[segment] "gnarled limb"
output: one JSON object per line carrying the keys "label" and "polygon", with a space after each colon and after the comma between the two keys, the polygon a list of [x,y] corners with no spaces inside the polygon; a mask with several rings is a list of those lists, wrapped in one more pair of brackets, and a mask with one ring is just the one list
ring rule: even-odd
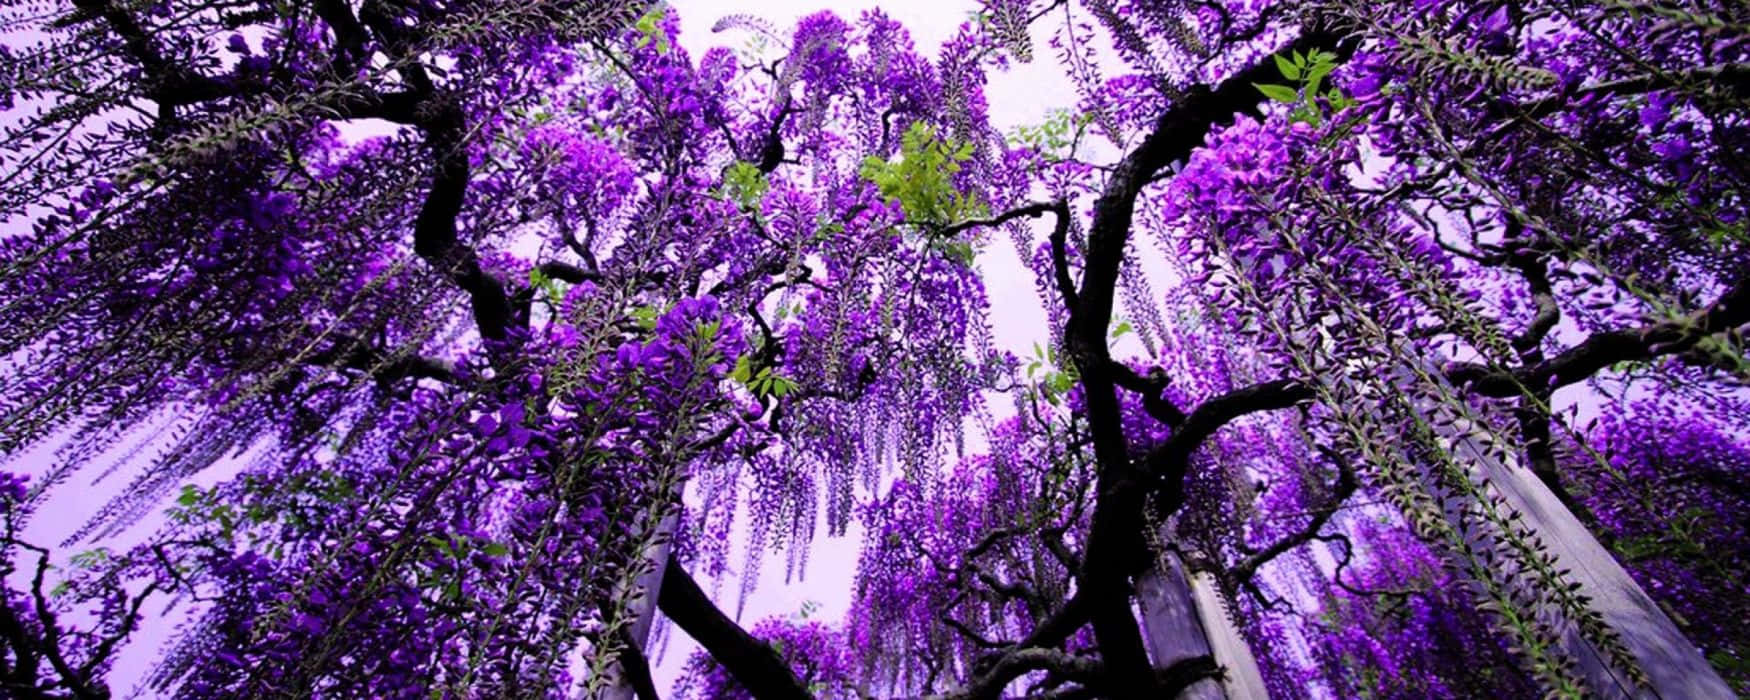
{"label": "gnarled limb", "polygon": [[1655,322],[1636,328],[1594,333],[1580,343],[1533,366],[1513,371],[1505,371],[1474,363],[1450,363],[1445,370],[1448,379],[1485,397],[1504,398],[1518,396],[1527,388],[1545,388],[1552,390],[1579,382],[1616,363],[1648,360],[1663,356],[1688,352],[1709,335],[1731,331],[1750,322],[1750,276],[1740,280],[1712,304],[1679,320]]}
{"label": "gnarled limb", "polygon": [[1061,608],[1035,626],[1027,637],[1006,651],[991,657],[989,663],[983,663],[978,676],[954,697],[968,700],[997,698],[1008,684],[1028,671],[1024,658],[1030,649],[1055,648],[1088,621],[1091,607],[1085,595],[1078,593],[1070,598]]}
{"label": "gnarled limb", "polygon": [[1331,498],[1323,507],[1314,512],[1312,518],[1302,528],[1251,554],[1225,572],[1226,585],[1232,586],[1236,583],[1249,581],[1261,567],[1281,555],[1301,545],[1318,538],[1320,532],[1348,498],[1358,490],[1359,480],[1352,466],[1339,455],[1333,452],[1328,455],[1335,461],[1338,471],[1338,477],[1332,488]]}
{"label": "gnarled limb", "polygon": [[[1146,566],[1143,509],[1148,480],[1168,474],[1165,504],[1175,510],[1182,499],[1182,478],[1190,452],[1221,423],[1187,425],[1176,433],[1170,449],[1151,453],[1145,470],[1132,463],[1122,425],[1107,335],[1115,302],[1115,288],[1125,254],[1137,197],[1156,172],[1175,161],[1187,158],[1214,127],[1232,122],[1239,113],[1256,113],[1262,97],[1252,84],[1269,78],[1277,70],[1267,60],[1235,74],[1215,88],[1193,87],[1156,121],[1150,133],[1114,167],[1103,194],[1096,200],[1078,300],[1066,325],[1065,337],[1081,377],[1098,469],[1095,504],[1080,579],[1082,593],[1094,599],[1093,623],[1107,669],[1119,696],[1154,697],[1154,679],[1129,602],[1131,591],[1130,577]],[[1322,31],[1306,31],[1287,48],[1292,50],[1333,49],[1343,58],[1354,46]]]}
{"label": "gnarled limb", "polygon": [[678,562],[671,557],[664,573],[658,604],[663,613],[699,644],[756,698],[801,700],[812,696],[771,646],[745,631],[718,608]]}
{"label": "gnarled limb", "polygon": [[1180,427],[1176,428],[1168,440],[1156,448],[1147,456],[1146,467],[1149,476],[1160,481],[1164,507],[1176,509],[1183,497],[1183,480],[1188,469],[1190,455],[1216,430],[1237,418],[1250,413],[1288,408],[1313,398],[1313,390],[1309,385],[1295,379],[1279,379],[1233,390],[1204,402],[1191,412]]}

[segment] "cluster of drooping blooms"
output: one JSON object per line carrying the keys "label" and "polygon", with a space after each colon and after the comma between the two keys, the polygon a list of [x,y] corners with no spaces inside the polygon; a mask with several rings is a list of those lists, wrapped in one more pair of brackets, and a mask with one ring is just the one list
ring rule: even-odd
{"label": "cluster of drooping blooms", "polygon": [[[1541,574],[1535,583],[1498,578],[1504,569],[1550,572],[1533,535],[1516,533],[1517,514],[1491,506],[1487,483],[1468,470],[1494,458],[1520,461],[1565,494],[1548,455],[1551,431],[1569,430],[1550,410],[1552,389],[1582,380],[1610,363],[1558,365],[1550,358],[1587,351],[1585,333],[1634,338],[1615,358],[1638,361],[1685,349],[1682,361],[1715,368],[1711,384],[1659,360],[1646,367],[1683,391],[1728,392],[1745,367],[1732,329],[1746,320],[1732,309],[1744,286],[1741,273],[1729,271],[1747,250],[1736,215],[1719,216],[1697,197],[1714,197],[1734,208],[1744,179],[1729,168],[1673,167],[1672,148],[1728,152],[1742,137],[1743,95],[1673,96],[1690,88],[1663,71],[1694,70],[1682,60],[1737,61],[1741,44],[1701,37],[1685,20],[1576,15],[1573,10],[1455,6],[1412,20],[1383,5],[1346,11],[1383,41],[1361,44],[1340,68],[1337,55],[1279,55],[1280,74],[1258,90],[1271,107],[1212,135],[1160,193],[1159,235],[1186,258],[1210,307],[1241,310],[1223,319],[1269,359],[1272,372],[1316,379],[1313,439],[1334,441],[1397,504],[1422,536],[1439,541],[1470,579],[1496,577],[1478,587],[1485,596],[1567,615],[1614,665],[1634,665],[1582,600],[1564,594],[1561,575]],[[1598,26],[1645,32],[1682,47],[1645,62],[1627,57]],[[1456,422],[1492,441],[1494,453],[1456,458],[1441,454]],[[1572,691],[1576,679],[1560,663],[1530,659],[1546,683]],[[1512,630],[1522,654],[1552,642],[1558,631],[1525,627]],[[1370,450],[1364,443],[1383,439],[1408,450]],[[1722,121],[1704,140],[1695,125],[1711,118]],[[1475,509],[1441,508],[1454,501],[1479,503]],[[1476,561],[1476,549],[1488,550],[1489,566]],[[1441,33],[1468,30],[1457,42]]]}
{"label": "cluster of drooping blooms", "polygon": [[1513,667],[1507,643],[1490,629],[1486,620],[1476,615],[1463,581],[1451,573],[1437,555],[1399,526],[1361,520],[1353,528],[1355,540],[1367,549],[1352,553],[1359,560],[1342,572],[1341,586],[1329,592],[1314,623],[1318,643],[1310,651],[1317,665],[1271,678],[1281,687],[1314,687],[1318,684],[1343,697],[1420,698],[1458,698],[1494,695],[1513,697],[1536,692],[1532,679]]}
{"label": "cluster of drooping blooms", "polygon": [[[715,301],[707,298],[681,301],[653,322],[648,338],[604,345],[563,332],[527,345],[528,356],[547,358],[543,372],[524,372],[496,393],[464,400],[424,390],[354,439],[379,452],[358,449],[245,471],[243,477],[211,493],[188,491],[172,520],[180,538],[201,531],[207,548],[191,558],[221,595],[204,614],[202,632],[188,638],[157,678],[198,696],[263,688],[367,688],[379,695],[423,694],[420,688],[510,686],[541,689],[564,681],[551,675],[592,625],[604,624],[597,613],[642,549],[638,538],[656,527],[648,505],[677,484],[686,439],[719,401],[727,370],[744,347],[737,325],[726,323]],[[571,289],[559,314],[600,313],[600,294],[587,284]]]}
{"label": "cluster of drooping blooms", "polygon": [[992,454],[968,457],[949,472],[927,480],[897,480],[883,496],[871,503],[863,517],[867,530],[846,634],[873,686],[898,694],[938,692],[986,667],[995,640],[1018,638],[1049,613],[1050,601],[1061,600],[1070,589],[1072,550],[1085,521],[1084,503],[1089,476],[1086,464],[1063,446],[1076,435],[1066,425],[1034,426],[1029,418],[1013,418],[991,433]]}
{"label": "cluster of drooping blooms", "polygon": [[[1560,694],[1581,693],[1574,666],[1552,647],[1566,624],[1632,679],[1635,662],[1512,511],[1498,503],[1478,470],[1501,461],[1523,463],[1560,495],[1568,489],[1548,467],[1549,432],[1570,429],[1550,408],[1551,389],[1583,380],[1609,362],[1578,368],[1546,363],[1586,332],[1645,346],[1608,356],[1634,361],[1683,350],[1682,362],[1713,368],[1712,381],[1741,375],[1742,282],[1732,268],[1744,249],[1736,220],[1645,189],[1647,177],[1581,177],[1575,163],[1606,162],[1612,153],[1575,153],[1577,137],[1515,124],[1526,115],[1571,120],[1596,107],[1655,131],[1664,127],[1672,100],[1656,91],[1697,90],[1617,55],[1603,56],[1589,17],[1549,8],[1514,17],[1500,7],[1460,7],[1412,22],[1385,5],[1348,11],[1361,43],[1280,57],[1281,73],[1252,100],[1288,102],[1216,130],[1157,193],[1158,211],[1139,213],[1182,258],[1205,322],[1233,336],[1220,351],[1249,366],[1246,378],[1302,377],[1315,404],[1297,421],[1228,428],[1192,462],[1193,507],[1177,519],[1177,546],[1198,545],[1231,589],[1248,588],[1266,609],[1270,590],[1354,603],[1347,623],[1364,627],[1379,618],[1376,596],[1344,590],[1340,576],[1313,560],[1287,556],[1270,573],[1281,581],[1252,581],[1280,552],[1266,545],[1318,539],[1327,527],[1352,540],[1379,540],[1370,577],[1439,586],[1414,596],[1417,619],[1391,628],[1402,647],[1384,655],[1393,677],[1321,676],[1335,692],[1460,695],[1484,689],[1524,690],[1529,680],[1510,663],[1523,663]],[[943,554],[967,549],[958,521],[937,519],[932,490],[904,482],[876,507],[900,524],[872,536],[878,585],[869,610],[892,629],[911,611],[905,634],[875,638],[877,653],[904,654],[944,639],[977,645],[980,635],[926,616],[932,595],[949,587],[934,572],[903,571],[889,549],[944,538]],[[1741,138],[1742,97],[1728,90],[1696,97],[1689,127],[1645,139],[1647,171],[1691,185],[1705,168],[1711,195],[1735,206],[1740,175],[1678,159],[1709,115],[1725,124],[1711,144],[1722,154]],[[1155,96],[1133,75],[1101,83],[1069,26],[1055,42],[1087,88],[1083,107],[1104,131],[1135,129],[1146,121],[1112,118],[1127,105],[1155,112],[1185,98],[1165,70],[1136,65],[1162,87]],[[1170,355],[1160,363],[1188,379],[1161,392],[1173,405],[1190,406],[1238,386],[1219,365]],[[1350,497],[1396,504],[1405,526],[1438,545],[1434,550],[1390,548],[1409,534],[1329,518]],[[1120,413],[1132,455],[1156,449],[1169,433],[1144,405],[1153,397],[1121,394]],[[1738,61],[1743,46],[1697,33],[1705,20],[1663,19],[1649,30],[1674,43],[1695,39],[1708,60]],[[1355,635],[1251,616],[1255,625],[1297,628],[1270,653],[1292,656],[1308,645],[1361,643]],[[1090,5],[1134,63],[1152,62],[1121,26],[1150,24],[1133,8]],[[917,689],[941,673],[978,673],[977,657],[945,671],[923,663],[882,668],[891,687]],[[1188,343],[1141,308],[1126,308],[1140,326],[1179,353],[1207,361],[1207,344]],[[1535,71],[1491,58],[1517,52],[1524,62],[1591,69],[1554,93]],[[1086,169],[1041,157],[1033,163],[1061,197],[1094,191],[1063,176]],[[1649,364],[1685,392],[1728,391],[1669,361]],[[1579,210],[1600,213],[1613,227],[1597,232],[1550,200],[1578,184]],[[1044,281],[1051,272],[1051,247],[1020,246]],[[1473,673],[1454,664],[1460,646],[1490,667]],[[1681,221],[1687,230],[1669,237],[1641,223]],[[1063,265],[1074,275],[1083,244],[1071,239]],[[1496,622],[1522,657],[1509,662],[1508,647],[1485,622]],[[1150,301],[1127,284],[1125,304],[1142,308]],[[1480,438],[1489,446],[1453,452],[1452,442]],[[1310,660],[1326,671],[1343,662],[1340,654]],[[1455,28],[1475,31],[1456,44],[1439,37]],[[1067,407],[1086,409],[1072,380]],[[1709,247],[1693,242],[1696,230],[1711,231]],[[1471,595],[1496,614],[1475,615]],[[1199,16],[1198,22],[1234,22],[1234,17]],[[1531,16],[1555,22],[1533,31]],[[1709,306],[1723,292],[1736,301]],[[1457,573],[1433,571],[1437,559]],[[1658,202],[1637,210],[1624,202]]]}
{"label": "cluster of drooping blooms", "polygon": [[1750,657],[1750,639],[1734,621],[1745,613],[1743,573],[1750,551],[1743,525],[1747,494],[1739,487],[1750,464],[1750,449],[1733,432],[1741,429],[1742,416],[1721,415],[1717,409],[1690,409],[1664,401],[1640,400],[1622,414],[1602,416],[1581,441],[1566,441],[1558,458],[1604,540],[1647,593],[1660,603],[1729,681],[1742,690],[1750,681],[1745,660]]}
{"label": "cluster of drooping blooms", "polygon": [[[695,242],[699,254],[719,244],[730,261],[717,285],[743,285],[725,305],[759,314],[750,335],[755,348],[735,376],[749,387],[768,428],[787,436],[786,450],[771,452],[747,450],[741,457],[714,463],[699,478],[709,491],[726,490],[747,468],[761,488],[750,494],[752,543],[742,580],[751,585],[764,549],[791,547],[791,574],[805,564],[800,546],[812,533],[815,507],[823,508],[829,532],[842,534],[853,516],[856,491],[879,483],[886,465],[897,463],[910,473],[932,472],[957,445],[963,421],[981,403],[980,391],[995,381],[983,318],[987,302],[971,262],[970,232],[946,236],[937,232],[974,212],[929,206],[941,202],[992,202],[1009,176],[965,150],[932,100],[938,72],[915,52],[901,27],[876,11],[852,24],[823,12],[799,23],[773,85],[744,81],[730,83],[745,92],[734,163],[723,175],[724,198],[702,215],[722,222],[728,235],[719,243]],[[908,177],[878,178],[871,161],[892,169],[925,168],[930,187],[907,187]],[[923,152],[952,155],[927,167],[909,157]],[[707,567],[720,567],[727,548],[716,548]],[[722,532],[730,523],[718,512],[710,526]]]}

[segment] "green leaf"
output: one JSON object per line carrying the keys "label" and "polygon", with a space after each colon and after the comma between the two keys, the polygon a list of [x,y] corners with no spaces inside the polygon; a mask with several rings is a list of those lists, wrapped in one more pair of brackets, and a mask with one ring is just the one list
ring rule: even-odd
{"label": "green leaf", "polygon": [[548,276],[538,268],[531,268],[528,278],[531,288],[543,291],[556,307],[561,301],[563,296],[558,280]]}
{"label": "green leaf", "polygon": [[975,198],[957,190],[952,177],[962,169],[961,163],[972,156],[972,144],[939,140],[929,125],[921,121],[912,123],[902,138],[900,157],[893,162],[874,156],[866,157],[859,170],[860,176],[876,185],[883,197],[900,205],[909,221],[917,224],[941,226],[982,213],[985,207]]}
{"label": "green leaf", "polygon": [[742,161],[738,161],[725,168],[722,189],[725,196],[745,210],[755,209],[769,188],[769,182],[765,174],[754,164]]}
{"label": "green leaf", "polygon": [[1273,58],[1276,65],[1283,76],[1289,80],[1299,80],[1301,75],[1301,68],[1282,55],[1275,55]]}
{"label": "green leaf", "polygon": [[180,494],[177,500],[178,504],[185,507],[190,507],[196,504],[201,498],[200,490],[193,485],[184,485]]}
{"label": "green leaf", "polygon": [[631,314],[635,322],[643,329],[647,331],[654,329],[661,312],[653,305],[644,305],[636,308],[632,310]]}
{"label": "green leaf", "polygon": [[654,40],[659,54],[666,54],[669,49],[668,37],[661,29],[660,22],[664,15],[665,7],[663,3],[657,3],[635,23],[635,29],[642,35],[637,46],[641,48],[648,45]]}
{"label": "green leaf", "polygon": [[91,569],[109,560],[110,554],[107,548],[100,547],[75,554],[70,558],[70,562],[74,567],[82,569]]}
{"label": "green leaf", "polygon": [[1306,82],[1306,92],[1309,96],[1318,94],[1323,80],[1327,76],[1336,68],[1335,64],[1329,63],[1321,63],[1316,65],[1307,73]]}
{"label": "green leaf", "polygon": [[1299,93],[1293,88],[1281,85],[1254,84],[1254,87],[1267,97],[1275,101],[1292,104],[1299,101]]}
{"label": "green leaf", "polygon": [[1127,321],[1121,321],[1111,330],[1111,339],[1117,339],[1133,330],[1132,325]]}
{"label": "green leaf", "polygon": [[1062,394],[1067,392],[1074,388],[1075,384],[1075,380],[1069,375],[1065,373],[1055,373],[1050,377],[1049,384],[1054,393]]}
{"label": "green leaf", "polygon": [[944,241],[935,247],[947,257],[963,265],[970,266],[975,262],[977,252],[971,243],[963,241]]}

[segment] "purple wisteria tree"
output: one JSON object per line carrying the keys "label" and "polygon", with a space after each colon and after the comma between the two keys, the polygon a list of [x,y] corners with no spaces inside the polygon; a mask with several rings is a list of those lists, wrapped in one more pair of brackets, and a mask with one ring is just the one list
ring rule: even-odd
{"label": "purple wisteria tree", "polygon": [[[103,697],[126,692],[193,697],[660,697],[643,650],[657,614],[700,645],[675,693],[693,697],[1475,697],[1726,697],[1750,690],[1750,636],[1744,632],[1750,435],[1743,336],[1750,321],[1750,10],[1730,2],[986,1],[944,46],[920,48],[884,13],[807,15],[792,29],[733,14],[714,28],[748,44],[689,55],[664,4],[544,0],[31,1],[0,13],[0,220],[0,579],[0,688],[15,697]],[[831,536],[865,533],[847,619],[738,622],[698,579],[740,578],[745,596],[769,555],[800,568],[820,522]],[[1013,61],[1053,61],[1078,86],[1073,104],[1005,136],[989,118],[983,87]],[[984,281],[1011,244],[1049,319],[1031,351],[995,346]],[[46,527],[45,502],[101,476],[115,493],[89,521]],[[114,679],[110,667],[151,626],[170,636],[146,678]]]}

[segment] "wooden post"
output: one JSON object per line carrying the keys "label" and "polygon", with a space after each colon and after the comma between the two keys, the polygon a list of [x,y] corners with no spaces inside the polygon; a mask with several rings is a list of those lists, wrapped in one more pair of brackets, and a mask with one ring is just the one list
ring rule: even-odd
{"label": "wooden post", "polygon": [[[638,579],[637,586],[638,591],[629,604],[630,612],[633,616],[628,631],[630,642],[641,651],[645,650],[658,611],[657,606],[663,579],[671,553],[671,544],[678,520],[678,514],[669,514],[658,524],[655,543],[645,552],[645,558],[651,567]],[[603,697],[607,700],[634,700],[635,691],[631,684],[622,679],[619,667],[616,663],[610,672],[613,679]]]}
{"label": "wooden post", "polygon": [[1160,558],[1160,565],[1138,579],[1136,589],[1142,612],[1145,639],[1155,666],[1162,669],[1184,659],[1210,655],[1226,674],[1223,681],[1203,680],[1187,688],[1179,697],[1188,700],[1266,700],[1268,696],[1255,660],[1246,642],[1228,616],[1214,577],[1204,572],[1189,578],[1177,555],[1169,551]]}
{"label": "wooden post", "polygon": [[1651,689],[1635,689],[1619,669],[1612,669],[1598,649],[1582,638],[1572,624],[1566,625],[1562,646],[1577,662],[1591,689],[1602,697],[1729,700],[1736,696],[1697,649],[1599,541],[1542,481],[1516,460],[1506,462],[1495,458],[1477,441],[1476,432],[1459,424],[1438,431],[1452,443],[1452,454],[1502,495],[1570,576],[1590,605],[1619,636],[1651,681]]}

